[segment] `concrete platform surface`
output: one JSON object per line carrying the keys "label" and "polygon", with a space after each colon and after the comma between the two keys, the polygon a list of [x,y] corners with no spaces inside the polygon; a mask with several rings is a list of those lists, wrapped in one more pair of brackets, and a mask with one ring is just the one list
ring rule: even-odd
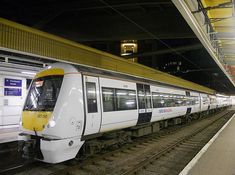
{"label": "concrete platform surface", "polygon": [[180,174],[181,175],[187,175],[185,174],[192,175],[235,175],[235,115],[233,115],[233,116],[226,124],[208,143],[197,155],[185,168]]}

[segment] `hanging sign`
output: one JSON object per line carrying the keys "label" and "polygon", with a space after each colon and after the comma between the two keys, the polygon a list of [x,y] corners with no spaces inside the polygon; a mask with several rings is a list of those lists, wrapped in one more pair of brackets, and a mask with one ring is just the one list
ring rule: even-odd
{"label": "hanging sign", "polygon": [[20,87],[22,87],[22,80],[16,79],[5,78],[4,86]]}
{"label": "hanging sign", "polygon": [[16,88],[4,88],[4,96],[22,96],[22,89]]}

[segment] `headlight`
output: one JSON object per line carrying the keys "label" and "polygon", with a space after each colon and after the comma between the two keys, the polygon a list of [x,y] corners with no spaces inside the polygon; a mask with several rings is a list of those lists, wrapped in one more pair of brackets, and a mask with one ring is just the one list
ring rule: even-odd
{"label": "headlight", "polygon": [[47,126],[47,128],[50,128],[55,126],[56,122],[53,120],[49,121],[49,122]]}

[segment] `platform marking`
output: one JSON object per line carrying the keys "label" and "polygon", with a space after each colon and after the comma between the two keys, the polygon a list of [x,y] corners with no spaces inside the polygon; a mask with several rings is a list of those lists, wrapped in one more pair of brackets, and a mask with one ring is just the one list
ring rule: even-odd
{"label": "platform marking", "polygon": [[196,165],[198,161],[202,156],[208,149],[216,139],[219,135],[227,126],[235,116],[235,114],[233,114],[233,115],[225,125],[216,133],[212,139],[210,139],[210,140],[198,153],[186,166],[180,173],[179,175],[188,175],[189,171]]}

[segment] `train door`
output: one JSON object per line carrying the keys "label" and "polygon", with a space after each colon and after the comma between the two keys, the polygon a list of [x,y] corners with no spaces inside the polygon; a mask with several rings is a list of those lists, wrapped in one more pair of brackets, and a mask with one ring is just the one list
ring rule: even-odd
{"label": "train door", "polygon": [[138,120],[137,124],[141,124],[146,123],[151,121],[152,113],[151,96],[150,90],[150,86],[148,85],[141,84],[137,84],[138,101],[139,110],[138,115]]}
{"label": "train door", "polygon": [[99,81],[98,77],[86,76],[84,76],[84,91],[85,101],[84,105],[85,105],[86,122],[84,135],[88,135],[98,133],[100,128],[101,121],[100,98]]}
{"label": "train door", "polygon": [[191,102],[191,98],[190,93],[189,91],[186,91],[186,99],[188,102],[187,106],[186,115],[189,115],[190,114],[192,109],[191,104],[192,106]]}
{"label": "train door", "polygon": [[199,96],[199,110],[202,111],[202,97],[200,93]]}
{"label": "train door", "polygon": [[208,104],[207,111],[208,109],[208,113],[211,107],[211,101],[209,95],[207,95],[207,100]]}

